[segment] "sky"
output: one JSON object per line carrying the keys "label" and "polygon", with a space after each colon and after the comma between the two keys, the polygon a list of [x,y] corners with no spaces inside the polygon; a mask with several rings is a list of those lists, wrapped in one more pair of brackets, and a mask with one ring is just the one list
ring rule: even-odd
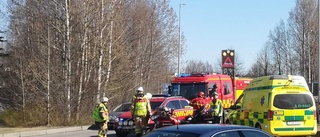
{"label": "sky", "polygon": [[[244,64],[245,69],[248,70],[253,63],[257,60],[257,55],[263,48],[268,39],[269,32],[273,30],[282,19],[286,22],[289,16],[289,12],[292,11],[295,6],[295,0],[170,0],[170,5],[175,11],[179,19],[179,4],[187,4],[181,6],[181,16],[180,20],[181,26],[180,25],[181,31],[185,37],[186,41],[186,53],[181,58],[182,62],[181,66],[183,67],[187,64],[185,62],[189,60],[207,61],[212,65],[216,65],[221,62],[221,51],[224,50],[231,49],[235,50],[235,54]],[[0,0],[0,30],[6,30],[8,23],[8,17],[4,15],[7,0]]]}
{"label": "sky", "polygon": [[181,6],[181,16],[180,20],[181,26],[180,25],[181,31],[185,37],[186,41],[185,45],[186,47],[186,53],[181,58],[182,67],[185,66],[187,60],[196,60],[205,62],[207,61],[212,65],[216,65],[222,61],[221,54],[222,50],[226,50],[231,49],[235,50],[235,54],[244,64],[245,69],[248,70],[253,63],[257,60],[257,55],[263,48],[268,39],[269,32],[273,30],[283,19],[285,23],[289,17],[289,13],[294,9],[296,0],[170,0],[170,6],[174,9],[179,21],[179,4],[187,4]]}

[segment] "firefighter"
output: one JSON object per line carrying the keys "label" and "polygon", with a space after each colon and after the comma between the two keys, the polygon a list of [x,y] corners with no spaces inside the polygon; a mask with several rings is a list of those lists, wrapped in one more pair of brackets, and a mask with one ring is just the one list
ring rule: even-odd
{"label": "firefighter", "polygon": [[196,110],[200,109],[202,107],[206,107],[207,104],[205,100],[204,93],[205,92],[199,92],[198,95],[198,97],[191,100],[191,101],[190,105]]}
{"label": "firefighter", "polygon": [[131,114],[135,123],[135,133],[137,137],[139,137],[143,135],[143,130],[144,126],[147,126],[148,124],[149,117],[151,116],[151,109],[149,99],[145,96],[143,92],[143,88],[141,87],[140,87],[136,90],[137,92],[135,96],[132,100],[132,105]]}
{"label": "firefighter", "polygon": [[190,107],[191,105],[194,109],[193,115],[195,119],[196,124],[197,123],[200,123],[204,121],[205,109],[209,107],[210,106],[209,103],[208,104],[204,95],[204,91],[203,93],[202,91],[198,93],[198,97],[191,100]]}
{"label": "firefighter", "polygon": [[109,99],[107,97],[103,97],[102,101],[95,106],[93,113],[93,117],[95,121],[95,124],[99,127],[98,132],[98,137],[106,137],[107,135],[108,126],[107,124],[109,120],[109,116],[108,109],[106,105],[107,105]]}
{"label": "firefighter", "polygon": [[219,124],[220,122],[221,116],[222,118],[223,110],[222,101],[217,97],[219,97],[216,91],[215,93],[214,91],[213,95],[214,95],[212,100],[210,104],[211,109],[213,110],[212,115],[213,119],[214,117],[213,122],[213,124]]}

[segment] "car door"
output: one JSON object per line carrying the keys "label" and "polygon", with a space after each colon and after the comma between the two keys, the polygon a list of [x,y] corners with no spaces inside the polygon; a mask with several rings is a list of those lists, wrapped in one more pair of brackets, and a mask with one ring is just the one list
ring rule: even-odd
{"label": "car door", "polygon": [[185,117],[193,115],[193,111],[194,111],[192,106],[188,105],[190,104],[188,100],[184,99],[183,99],[181,100],[180,101],[181,105],[183,110],[184,110],[184,115],[180,117],[179,116],[179,120],[185,120]]}
{"label": "car door", "polygon": [[181,119],[184,118],[185,113],[184,110],[181,105],[180,100],[171,100],[167,102],[166,107],[171,108],[169,109],[174,109],[173,114],[177,119]]}

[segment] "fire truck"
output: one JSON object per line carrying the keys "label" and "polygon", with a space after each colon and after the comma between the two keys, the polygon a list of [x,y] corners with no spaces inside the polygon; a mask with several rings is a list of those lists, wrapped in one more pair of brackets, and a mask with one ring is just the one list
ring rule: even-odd
{"label": "fire truck", "polygon": [[222,74],[195,73],[197,74],[191,74],[178,76],[173,79],[171,83],[171,86],[169,90],[169,94],[173,96],[182,96],[189,100],[195,99],[200,91],[204,92],[206,97],[211,97],[211,96],[214,91],[213,89],[214,85],[216,85],[215,92],[217,92],[219,96],[219,97],[222,101],[224,109],[226,110],[230,108],[230,107],[242,93],[244,89],[249,83],[251,79],[252,78],[240,78],[236,77],[234,78],[228,75]]}

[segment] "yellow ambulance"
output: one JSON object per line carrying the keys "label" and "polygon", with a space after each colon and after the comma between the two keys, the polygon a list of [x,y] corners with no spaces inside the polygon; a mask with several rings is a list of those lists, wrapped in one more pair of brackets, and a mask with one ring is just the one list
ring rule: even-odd
{"label": "yellow ambulance", "polygon": [[289,75],[273,75],[269,76],[259,77],[252,80],[231,108],[228,114],[225,122],[228,124],[244,125],[259,128],[275,136],[306,136],[315,135],[317,131],[316,108],[313,96],[309,89],[305,79],[301,76]]}

